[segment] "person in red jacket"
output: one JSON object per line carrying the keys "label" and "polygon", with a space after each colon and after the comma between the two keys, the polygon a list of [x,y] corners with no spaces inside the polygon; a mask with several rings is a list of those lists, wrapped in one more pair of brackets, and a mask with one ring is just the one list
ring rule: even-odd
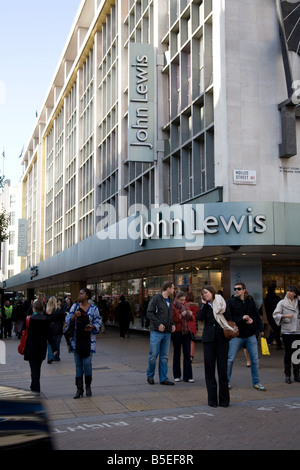
{"label": "person in red jacket", "polygon": [[[197,329],[197,321],[196,317],[199,310],[199,306],[198,304],[194,302],[194,296],[192,292],[188,292],[186,295],[186,304],[188,308],[192,313],[192,318],[189,322],[188,325],[191,332],[195,335],[196,335]],[[191,347],[190,352],[190,358],[192,362],[194,358],[194,341],[190,340]]]}
{"label": "person in red jacket", "polygon": [[189,328],[188,324],[191,319],[192,321],[192,312],[186,307],[186,292],[179,291],[176,296],[173,306],[173,320],[175,324],[175,331],[172,335],[172,340],[174,349],[173,352],[173,372],[175,381],[178,382],[181,380],[181,346],[183,351],[183,381],[188,382],[194,382],[193,378],[191,361],[190,358],[190,343]]}

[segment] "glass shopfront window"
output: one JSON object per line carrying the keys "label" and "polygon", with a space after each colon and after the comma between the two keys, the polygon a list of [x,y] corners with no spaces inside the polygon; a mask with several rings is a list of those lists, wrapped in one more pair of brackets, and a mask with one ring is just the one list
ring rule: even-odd
{"label": "glass shopfront window", "polygon": [[182,290],[188,292],[193,292],[195,299],[200,298],[202,287],[209,284],[214,286],[217,292],[222,290],[222,264],[216,260],[213,262],[198,262],[184,263],[175,265],[175,288],[178,290]]}
{"label": "glass shopfront window", "polygon": [[37,298],[42,299],[45,303],[51,296],[55,296],[56,298],[60,298],[64,299],[65,297],[70,296],[71,288],[69,283],[64,283],[66,284],[61,284],[38,288],[34,290],[34,294],[35,298]]}
{"label": "glass shopfront window", "polygon": [[268,291],[268,287],[274,284],[275,288],[275,292],[279,297],[284,298],[286,294],[286,290],[289,285],[295,285],[300,291],[300,274],[296,273],[285,273],[280,272],[276,273],[267,273],[263,274],[263,297],[264,299]]}
{"label": "glass shopfront window", "polygon": [[120,296],[124,295],[131,305],[132,312],[134,317],[133,326],[145,328],[147,324],[146,312],[149,301],[156,293],[160,292],[162,286],[165,281],[170,281],[174,282],[175,290],[180,290],[193,292],[196,300],[200,299],[202,286],[212,284],[218,291],[222,290],[222,263],[212,262],[198,262],[182,263],[155,267],[150,269],[118,274],[111,276],[111,280],[102,280],[96,283],[91,283],[87,285],[92,291],[94,300],[97,302],[99,294],[106,301],[108,309],[107,320],[108,323],[118,323],[115,312]]}

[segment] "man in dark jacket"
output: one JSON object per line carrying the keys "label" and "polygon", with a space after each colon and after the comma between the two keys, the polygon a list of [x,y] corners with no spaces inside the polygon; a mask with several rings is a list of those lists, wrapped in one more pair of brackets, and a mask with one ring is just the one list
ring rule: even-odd
{"label": "man in dark jacket", "polygon": [[162,292],[154,296],[149,303],[147,314],[150,324],[150,348],[147,373],[147,380],[149,384],[154,384],[154,377],[157,357],[159,356],[159,380],[162,385],[174,385],[174,383],[168,380],[167,374],[168,370],[168,358],[170,345],[171,333],[175,331],[175,327],[173,319],[173,309],[170,297],[174,292],[174,284],[168,280],[162,287]]}
{"label": "man in dark jacket", "polygon": [[264,335],[264,329],[258,310],[252,297],[246,295],[246,287],[243,281],[235,284],[234,290],[235,294],[227,303],[231,318],[237,325],[239,329],[239,336],[230,340],[229,346],[227,371],[228,375],[228,382],[230,382],[232,371],[233,363],[237,353],[243,347],[247,348],[250,356],[251,364],[252,386],[258,390],[265,391],[266,389],[260,384],[259,377],[259,364],[257,340],[256,333],[260,332],[263,337]]}

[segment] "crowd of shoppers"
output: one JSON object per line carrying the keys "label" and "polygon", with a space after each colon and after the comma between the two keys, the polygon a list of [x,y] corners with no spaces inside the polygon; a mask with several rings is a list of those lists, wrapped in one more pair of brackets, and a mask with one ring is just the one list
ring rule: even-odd
{"label": "crowd of shoppers", "polygon": [[[147,314],[150,321],[150,350],[148,363],[147,382],[153,386],[156,360],[159,355],[159,380],[161,384],[174,385],[167,377],[169,347],[171,338],[173,343],[173,374],[175,382],[179,382],[181,378],[181,349],[183,353],[183,380],[187,382],[194,382],[192,374],[192,361],[194,353],[191,347],[192,332],[196,316],[197,320],[204,323],[202,338],[204,358],[205,379],[208,397],[208,405],[215,407],[219,406],[228,407],[230,402],[230,397],[229,393],[234,361],[239,350],[243,349],[250,367],[252,384],[253,388],[260,391],[266,391],[265,387],[260,383],[259,364],[258,339],[265,337],[265,327],[258,309],[252,296],[248,294],[245,283],[241,282],[235,283],[232,297],[226,302],[224,298],[216,292],[214,286],[203,286],[201,300],[198,305],[194,304],[192,294],[178,291],[172,306],[171,297],[175,289],[171,282],[163,285],[161,294],[154,296],[149,304]],[[264,301],[270,328],[269,343],[275,338],[277,349],[281,349],[281,337],[285,349],[284,362],[285,382],[291,384],[291,369],[293,365],[294,380],[300,383],[300,376],[299,365],[292,362],[295,341],[300,341],[300,333],[299,306],[300,296],[296,286],[288,286],[285,298],[281,300],[275,293],[275,287],[271,286]],[[229,340],[223,330],[233,330],[232,321],[238,329],[238,335]]]}
{"label": "crowd of shoppers", "polygon": [[[267,339],[269,343],[276,341],[277,349],[284,347],[284,368],[285,382],[290,385],[292,373],[295,382],[300,382],[299,364],[293,361],[294,344],[298,344],[300,337],[300,294],[295,286],[288,286],[284,299],[276,295],[274,286],[270,286],[263,304],[264,313],[268,323],[268,328],[262,323],[262,318],[253,298],[247,291],[244,282],[235,283],[232,297],[226,301],[211,285],[205,285],[197,302],[191,292],[176,291],[173,282],[167,281],[163,285],[160,293],[153,296],[147,306],[147,316],[150,332],[150,347],[147,372],[147,382],[154,386],[157,358],[159,383],[163,385],[171,385],[182,380],[188,383],[194,383],[192,365],[194,355],[194,344],[198,321],[204,324],[202,336],[204,363],[204,373],[209,406],[229,406],[230,400],[229,392],[235,358],[240,348],[248,352],[253,389],[264,391],[267,389],[260,383],[259,368],[258,339],[268,332]],[[87,396],[91,396],[92,368],[92,357],[96,350],[96,335],[100,331],[106,308],[102,296],[96,303],[91,300],[91,290],[85,288],[80,290],[77,302],[73,303],[70,297],[64,300],[51,297],[45,303],[38,299],[30,303],[21,298],[13,305],[6,301],[1,311],[2,329],[5,338],[11,337],[13,330],[19,339],[23,330],[28,328],[28,336],[24,356],[25,361],[29,362],[31,373],[31,390],[40,393],[40,376],[41,366],[48,352],[48,365],[60,360],[60,346],[64,331],[68,330],[70,339],[70,347],[74,355],[76,392],[74,398],[81,398],[84,393],[84,381]],[[121,339],[129,334],[129,324],[133,318],[130,304],[122,294],[117,309]],[[173,372],[174,382],[168,378],[168,360],[171,341],[173,345]],[[238,336],[228,340],[223,331],[232,329],[230,321],[234,321],[238,328]],[[30,317],[29,327],[25,320]]]}

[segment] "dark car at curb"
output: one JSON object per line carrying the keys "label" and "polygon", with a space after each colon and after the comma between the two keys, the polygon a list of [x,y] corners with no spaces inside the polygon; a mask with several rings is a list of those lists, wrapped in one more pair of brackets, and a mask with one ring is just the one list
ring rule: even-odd
{"label": "dark car at curb", "polygon": [[32,392],[5,386],[0,386],[0,450],[30,450],[34,449],[43,450],[54,450],[53,442],[46,409],[40,396]]}

